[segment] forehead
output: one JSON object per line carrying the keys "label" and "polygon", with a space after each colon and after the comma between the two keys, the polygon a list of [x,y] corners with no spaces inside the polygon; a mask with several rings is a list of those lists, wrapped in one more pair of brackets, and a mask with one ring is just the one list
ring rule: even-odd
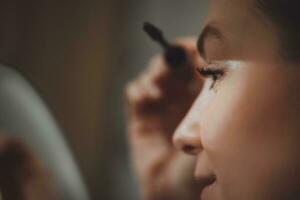
{"label": "forehead", "polygon": [[245,10],[248,6],[248,8],[254,5],[256,0],[211,0],[209,1],[211,6],[219,6],[217,7],[223,6],[227,6],[231,8],[245,8]]}
{"label": "forehead", "polygon": [[[209,14],[207,18],[206,26],[212,26],[219,30],[222,39],[218,46],[219,50],[224,50],[226,46],[227,55],[228,54],[240,57],[238,58],[248,57],[257,58],[263,56],[272,57],[275,55],[274,50],[277,46],[277,38],[274,29],[271,24],[268,24],[256,8],[256,0],[211,0]],[[207,44],[210,47],[209,50],[216,47],[208,44],[212,44],[207,36]],[[220,46],[224,48],[220,49]],[[205,46],[206,42],[203,46]]]}
{"label": "forehead", "polygon": [[210,3],[210,10],[209,12],[208,21],[214,21],[224,25],[236,27],[236,25],[243,25],[245,21],[255,20],[255,17],[257,13],[255,7],[255,0],[211,0]]}

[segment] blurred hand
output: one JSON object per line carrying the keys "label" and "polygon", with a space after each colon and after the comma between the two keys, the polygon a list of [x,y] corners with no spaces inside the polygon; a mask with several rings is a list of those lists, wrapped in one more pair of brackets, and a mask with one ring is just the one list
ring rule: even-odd
{"label": "blurred hand", "polygon": [[0,136],[0,189],[3,200],[49,200],[53,200],[57,199],[54,190],[54,188],[47,173],[45,168],[27,147],[27,146],[20,141],[16,139],[10,138],[4,136]]}
{"label": "blurred hand", "polygon": [[193,176],[195,162],[194,158],[184,154],[175,149],[172,143],[172,136],[175,130],[191,106],[196,97],[199,93],[203,84],[203,80],[196,80],[195,76],[195,66],[199,65],[200,59],[196,47],[196,41],[193,39],[184,39],[177,43],[185,49],[189,57],[189,64],[173,69],[167,66],[162,55],[155,57],[146,70],[135,80],[128,84],[126,92],[128,103],[128,112],[129,116],[128,129],[133,161],[142,189],[143,198],[147,200],[192,200],[199,198]]}

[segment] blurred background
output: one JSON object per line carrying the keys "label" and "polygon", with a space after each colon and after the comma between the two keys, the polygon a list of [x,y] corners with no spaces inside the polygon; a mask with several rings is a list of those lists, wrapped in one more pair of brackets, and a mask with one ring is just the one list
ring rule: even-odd
{"label": "blurred background", "polygon": [[131,168],[126,141],[126,118],[124,106],[125,102],[123,92],[126,83],[146,67],[148,60],[155,54],[161,52],[159,46],[151,41],[142,30],[143,22],[148,21],[153,23],[162,29],[169,40],[184,36],[195,36],[199,34],[207,13],[207,0],[191,0],[187,1],[177,0],[87,0],[83,1],[51,0],[0,0],[0,57],[1,63],[11,66],[29,79],[50,108],[63,131],[64,137],[71,148],[86,183],[91,199],[107,199],[111,200],[124,199],[138,200],[138,187]]}

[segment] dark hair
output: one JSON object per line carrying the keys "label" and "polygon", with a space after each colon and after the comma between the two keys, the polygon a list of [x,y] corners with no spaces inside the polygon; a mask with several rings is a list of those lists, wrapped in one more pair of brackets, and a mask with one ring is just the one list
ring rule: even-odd
{"label": "dark hair", "polygon": [[300,0],[256,0],[257,7],[266,18],[273,23],[278,33],[280,44],[280,53],[283,57],[285,59],[289,61],[300,61]]}

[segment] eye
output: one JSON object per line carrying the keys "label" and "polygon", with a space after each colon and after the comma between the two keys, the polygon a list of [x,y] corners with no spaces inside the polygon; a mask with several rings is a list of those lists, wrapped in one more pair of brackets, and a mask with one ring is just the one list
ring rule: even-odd
{"label": "eye", "polygon": [[200,67],[198,68],[197,69],[197,70],[202,77],[207,78],[211,78],[212,80],[213,81],[211,86],[210,89],[213,89],[218,81],[221,80],[225,73],[226,72],[222,69],[216,68],[216,69],[208,67]]}

